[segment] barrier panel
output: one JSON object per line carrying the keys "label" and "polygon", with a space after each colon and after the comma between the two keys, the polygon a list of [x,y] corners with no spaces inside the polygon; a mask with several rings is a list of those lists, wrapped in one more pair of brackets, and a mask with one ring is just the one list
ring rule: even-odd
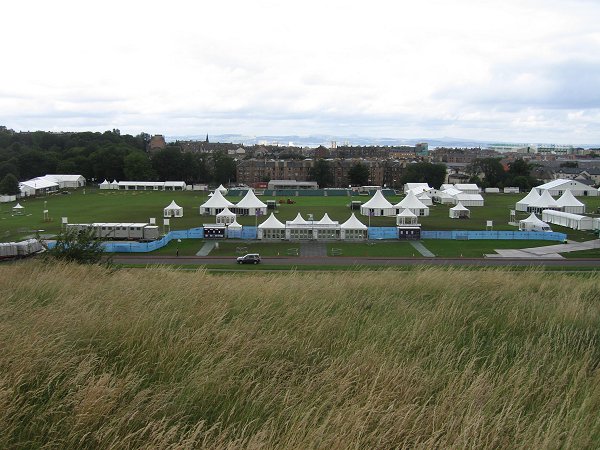
{"label": "barrier panel", "polygon": [[368,227],[368,239],[398,239],[398,231],[396,227]]}
{"label": "barrier panel", "polygon": [[228,228],[226,230],[226,237],[228,238],[232,238],[241,239],[242,237],[242,232],[243,228],[236,228],[232,229]]}
{"label": "barrier panel", "polygon": [[241,239],[249,239],[254,240],[252,239],[257,239],[257,227],[251,226],[243,226],[241,234]]}

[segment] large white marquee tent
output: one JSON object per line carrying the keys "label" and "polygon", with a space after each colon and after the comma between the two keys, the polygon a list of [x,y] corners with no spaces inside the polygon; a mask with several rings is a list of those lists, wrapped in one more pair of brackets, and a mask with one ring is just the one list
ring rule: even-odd
{"label": "large white marquee tent", "polygon": [[362,205],[361,204],[360,210],[361,214],[367,216],[392,216],[396,214],[395,209],[393,205],[384,197],[381,190],[377,190],[371,199],[370,199]]}
{"label": "large white marquee tent", "polygon": [[394,206],[396,214],[400,214],[401,210],[408,209],[414,214],[418,216],[429,216],[429,207],[424,204],[418,199],[413,191],[409,191],[405,198],[395,205]]}
{"label": "large white marquee tent", "polygon": [[551,210],[544,210],[542,213],[542,221],[578,230],[589,230],[593,229],[593,220],[591,217],[559,211]]}
{"label": "large white marquee tent", "polygon": [[212,196],[209,197],[207,201],[200,206],[200,215],[215,215],[222,211],[225,208],[230,208],[235,205],[223,196],[219,190],[215,190]]}
{"label": "large white marquee tent", "polygon": [[540,185],[535,188],[541,195],[543,191],[548,191],[550,195],[559,196],[563,194],[566,190],[570,190],[574,196],[598,196],[599,194],[598,190],[582,183],[576,180],[564,179],[556,179],[544,184]]}
{"label": "large white marquee tent", "polygon": [[579,214],[584,214],[586,210],[586,205],[574,197],[571,190],[566,190],[559,199],[556,200],[556,202],[562,211],[570,213]]}

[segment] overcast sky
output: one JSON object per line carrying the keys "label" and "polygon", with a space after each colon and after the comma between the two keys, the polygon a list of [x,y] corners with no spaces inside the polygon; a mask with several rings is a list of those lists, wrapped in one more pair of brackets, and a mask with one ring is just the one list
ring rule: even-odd
{"label": "overcast sky", "polygon": [[600,2],[589,0],[493,0],[351,1],[305,0],[298,2],[256,0],[202,1],[35,1],[22,0],[3,3],[0,31],[2,67],[0,71],[0,124],[18,130],[102,130],[118,128],[123,132],[175,135],[236,133],[250,135],[323,134],[410,138],[450,137],[517,142],[600,144]]}

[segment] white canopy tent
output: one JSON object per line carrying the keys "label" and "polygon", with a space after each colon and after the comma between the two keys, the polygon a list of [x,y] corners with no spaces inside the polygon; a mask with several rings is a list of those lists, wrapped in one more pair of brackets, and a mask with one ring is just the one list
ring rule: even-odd
{"label": "white canopy tent", "polygon": [[266,215],[267,211],[267,205],[257,198],[253,190],[249,189],[244,196],[232,209],[237,214],[254,216],[255,215]]}
{"label": "white canopy tent", "polygon": [[111,189],[111,183],[109,182],[105,179],[102,183],[99,184],[99,189],[105,190],[103,189]]}
{"label": "white canopy tent", "polygon": [[409,191],[405,198],[395,205],[394,204],[395,213],[399,214],[401,209],[408,209],[414,214],[418,216],[429,216],[429,208],[419,200],[416,196],[413,191]]}
{"label": "white canopy tent", "polygon": [[565,191],[570,190],[574,196],[599,196],[598,190],[580,182],[580,181],[568,179],[556,179],[538,186],[534,188],[541,194],[544,191],[549,191],[550,195],[562,195]]}
{"label": "white canopy tent", "polygon": [[227,225],[227,237],[230,238],[242,238],[242,225],[240,224],[234,219],[235,220],[231,223]]}
{"label": "white canopy tent", "polygon": [[449,209],[449,217],[454,219],[458,218],[459,219],[470,218],[470,210],[464,206],[461,202],[458,202],[455,206]]}
{"label": "white canopy tent", "polygon": [[212,196],[204,203],[200,207],[200,215],[215,215],[222,211],[225,208],[230,208],[234,206],[234,204],[228,200],[222,195],[220,191],[215,190]]}
{"label": "white canopy tent", "polygon": [[539,213],[544,210],[549,209],[560,210],[561,208],[558,204],[556,200],[551,196],[548,190],[544,190],[538,199],[530,203],[527,208],[527,212],[534,212]]}
{"label": "white canopy tent", "polygon": [[24,207],[18,203],[16,205],[12,207],[12,213],[15,215],[19,215],[23,214]]}
{"label": "white canopy tent", "polygon": [[459,193],[454,196],[456,204],[461,203],[465,206],[473,207],[474,206],[484,206],[484,201],[483,197],[479,194],[467,193]]}
{"label": "white canopy tent", "polygon": [[340,238],[343,240],[363,240],[367,239],[368,231],[368,227],[364,224],[352,213],[349,219],[340,225]]}
{"label": "white canopy tent", "polygon": [[235,222],[236,222],[236,214],[232,212],[227,207],[217,214],[216,215],[216,223],[219,224],[231,224]]}
{"label": "white canopy tent", "polygon": [[417,194],[417,198],[425,205],[428,206],[432,206],[433,204],[432,198],[430,197],[428,193],[424,192]]}
{"label": "white canopy tent", "polygon": [[415,194],[419,194],[423,192],[427,192],[431,190],[432,188],[427,184],[429,183],[406,183],[404,186],[404,192],[405,194],[409,192],[409,191],[413,191]]}
{"label": "white canopy tent", "polygon": [[399,225],[416,225],[418,224],[418,220],[417,215],[413,213],[410,209],[406,208],[400,212],[396,217],[396,224]]}
{"label": "white canopy tent", "polygon": [[396,214],[394,206],[384,197],[381,190],[377,190],[371,199],[370,199],[362,205],[361,204],[360,210],[361,214],[367,216],[392,216]]}
{"label": "white canopy tent", "polygon": [[538,200],[540,196],[537,190],[534,188],[522,199],[516,203],[515,208],[517,211],[521,211],[526,212],[529,205],[534,202]]}
{"label": "white canopy tent", "polygon": [[228,191],[221,183],[218,188],[216,190],[220,192],[223,196],[227,195]]}
{"label": "white canopy tent", "polygon": [[164,218],[172,218],[183,217],[183,208],[176,204],[177,203],[173,200],[168,206],[164,208],[163,213],[164,211]]}
{"label": "white canopy tent", "polygon": [[284,239],[286,236],[286,226],[275,217],[273,212],[265,221],[258,225],[257,230],[257,239]]}
{"label": "white canopy tent", "polygon": [[539,219],[534,213],[530,213],[532,214],[527,218],[519,221],[519,230],[524,231],[537,231],[550,232],[552,231],[549,225],[545,222]]}
{"label": "white canopy tent", "polygon": [[579,214],[584,214],[586,209],[585,204],[575,198],[571,191],[572,190],[566,190],[559,199],[556,200],[556,202],[562,211],[570,213]]}
{"label": "white canopy tent", "polygon": [[554,210],[544,210],[542,213],[542,221],[578,230],[589,230],[593,229],[593,220],[591,217]]}

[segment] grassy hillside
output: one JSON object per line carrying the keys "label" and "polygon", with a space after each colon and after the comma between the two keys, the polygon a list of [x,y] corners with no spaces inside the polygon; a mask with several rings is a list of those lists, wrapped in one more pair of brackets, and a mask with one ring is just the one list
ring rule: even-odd
{"label": "grassy hillside", "polygon": [[170,269],[109,271],[100,267],[56,266],[29,263],[0,265],[0,448],[349,448],[421,447],[426,448],[597,448],[600,444],[600,372],[600,281],[597,275],[581,276],[532,272],[514,273],[428,269],[406,273],[393,272],[301,274],[210,275],[205,272],[180,272]]}

